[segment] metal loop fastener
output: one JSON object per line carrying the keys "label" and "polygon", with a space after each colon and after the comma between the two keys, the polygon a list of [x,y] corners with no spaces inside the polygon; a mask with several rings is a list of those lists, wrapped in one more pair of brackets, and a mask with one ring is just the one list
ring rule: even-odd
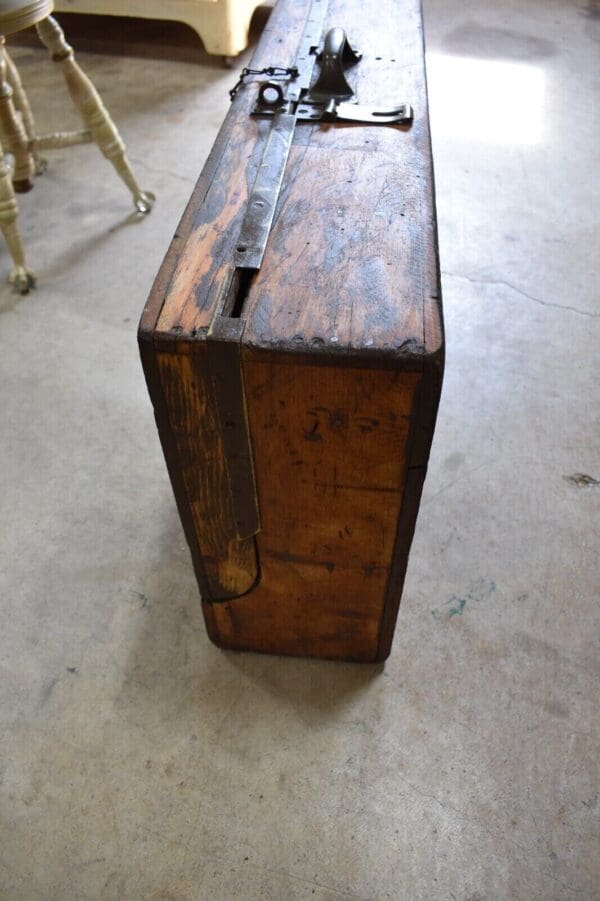
{"label": "metal loop fastener", "polygon": [[280,83],[270,81],[262,84],[259,90],[258,101],[260,104],[268,107],[278,107],[282,105],[284,101],[284,92]]}

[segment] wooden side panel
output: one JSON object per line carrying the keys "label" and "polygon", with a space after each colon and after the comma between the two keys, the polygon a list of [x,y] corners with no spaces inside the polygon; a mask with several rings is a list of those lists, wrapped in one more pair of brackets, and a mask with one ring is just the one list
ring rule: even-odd
{"label": "wooden side panel", "polygon": [[415,391],[422,375],[418,372],[298,365],[288,359],[262,361],[259,355],[244,351],[244,376],[262,527],[257,539],[261,581],[246,597],[204,606],[211,638],[224,647],[284,654],[363,660],[376,659],[406,473],[406,455]]}
{"label": "wooden side panel", "polygon": [[387,597],[381,625],[378,653],[378,660],[385,660],[390,653],[408,562],[409,553],[415,529],[423,485],[425,478],[440,396],[444,361],[442,351],[435,356],[424,361],[423,374],[415,394],[413,420],[410,439],[409,456],[403,502],[399,520],[391,570],[387,590]]}
{"label": "wooden side panel", "polygon": [[223,450],[213,375],[207,370],[206,345],[203,352],[193,355],[161,353],[157,355],[158,368],[176,455],[175,463],[185,496],[180,501],[189,508],[193,532],[191,547],[201,555],[207,586],[207,597],[218,598],[235,596],[246,592],[255,582],[258,573],[254,538],[237,539],[225,454]]}

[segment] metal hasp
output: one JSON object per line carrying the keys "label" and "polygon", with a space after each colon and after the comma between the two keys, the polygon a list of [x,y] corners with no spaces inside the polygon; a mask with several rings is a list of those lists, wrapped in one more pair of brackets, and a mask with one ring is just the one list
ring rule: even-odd
{"label": "metal hasp", "polygon": [[251,191],[237,241],[234,262],[236,270],[258,270],[261,266],[279,195],[298,117],[298,102],[307,94],[311,81],[316,60],[316,49],[321,37],[327,5],[323,0],[313,0],[305,25],[294,66],[286,70],[278,69],[278,73],[285,72],[289,79],[287,83],[270,80],[262,83],[258,93],[257,106],[253,114],[260,108],[261,113],[273,117],[273,122],[268,134],[255,181]]}
{"label": "metal hasp", "polygon": [[[327,32],[322,50],[317,53],[314,45],[307,50],[313,61],[320,63],[320,73],[310,88],[298,81],[299,70],[286,70],[292,79],[286,92],[280,83],[273,81],[265,82],[261,85],[252,115],[271,117],[287,112],[294,114],[297,121],[344,121],[377,125],[406,124],[412,122],[413,110],[409,103],[400,103],[392,108],[382,109],[369,105],[361,105],[353,101],[354,93],[346,78],[345,69],[356,65],[363,57],[350,46],[344,28],[334,27]],[[296,109],[291,107],[296,102]]]}
{"label": "metal hasp", "polygon": [[372,107],[349,102],[338,102],[334,98],[325,103],[302,103],[297,113],[297,120],[324,121],[338,121],[353,122],[377,125],[394,124],[406,124],[411,122],[413,118],[413,111],[411,106],[407,104],[402,104],[392,109],[386,110],[378,110]]}

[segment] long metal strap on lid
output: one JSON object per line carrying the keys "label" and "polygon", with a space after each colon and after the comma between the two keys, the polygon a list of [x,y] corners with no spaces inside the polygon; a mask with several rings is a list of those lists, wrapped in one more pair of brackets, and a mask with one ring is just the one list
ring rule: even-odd
{"label": "long metal strap on lid", "polygon": [[268,85],[275,93],[280,108],[273,112],[273,121],[254,184],[249,197],[236,248],[234,262],[236,268],[249,269],[259,269],[262,263],[268,238],[272,224],[298,116],[297,104],[301,96],[309,88],[316,60],[315,52],[320,40],[329,0],[313,0],[299,46],[294,68],[296,72],[285,87],[278,84],[278,93],[273,85]]}

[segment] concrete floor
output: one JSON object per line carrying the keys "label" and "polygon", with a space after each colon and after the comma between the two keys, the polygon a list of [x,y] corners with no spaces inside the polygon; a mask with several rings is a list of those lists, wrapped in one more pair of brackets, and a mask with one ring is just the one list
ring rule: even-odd
{"label": "concrete floor", "polygon": [[[139,174],[160,199],[149,220],[132,224],[127,195],[92,147],[52,154],[50,170],[21,202],[23,232],[40,287],[24,300],[0,288],[2,450],[1,465],[0,895],[1,899],[567,899],[600,897],[598,826],[598,567],[600,488],[575,474],[600,478],[598,404],[598,198],[597,48],[600,26],[597,4],[567,0],[426,0],[426,17],[448,348],[446,377],[439,422],[392,655],[384,668],[225,654],[209,643],[137,356],[135,331],[145,297],[228,103],[232,73],[210,65],[82,55],[122,130]],[[15,52],[43,128],[72,121],[59,80],[40,50]],[[10,266],[2,246],[2,279]]]}

